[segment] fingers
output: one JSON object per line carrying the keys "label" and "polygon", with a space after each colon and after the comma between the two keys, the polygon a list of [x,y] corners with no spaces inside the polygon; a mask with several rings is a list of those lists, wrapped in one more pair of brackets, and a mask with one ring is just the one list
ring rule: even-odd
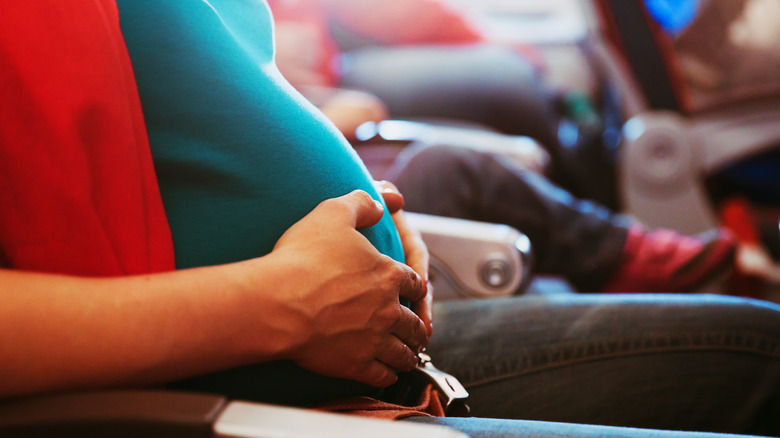
{"label": "fingers", "polygon": [[391,332],[384,336],[375,352],[375,359],[371,361],[356,374],[355,379],[378,387],[385,387],[391,385],[397,380],[396,371],[410,371],[416,367],[418,363],[417,353],[427,347],[427,337],[423,323],[412,311],[405,307],[399,305],[400,315]]}
{"label": "fingers", "polygon": [[428,338],[432,337],[433,331],[432,323],[433,315],[433,286],[429,283],[427,283],[427,293],[424,298],[413,303],[411,308],[416,315],[422,320],[425,326]]}
{"label": "fingers", "polygon": [[378,361],[372,361],[361,375],[360,381],[375,387],[384,388],[389,386],[396,382],[398,378],[395,369],[391,368],[384,364]]}
{"label": "fingers", "polygon": [[420,234],[417,230],[410,227],[401,214],[403,212],[398,212],[394,217],[395,223],[399,233],[405,253],[406,263],[426,281],[428,280],[430,257],[428,250]]}
{"label": "fingers", "polygon": [[378,355],[377,360],[392,369],[404,372],[410,371],[416,367],[418,363],[417,354],[412,351],[409,347],[396,338],[393,338],[394,341],[381,350],[380,354]]}
{"label": "fingers", "polygon": [[377,223],[381,218],[384,212],[384,208],[380,202],[376,201],[367,193],[361,190],[356,190],[348,194],[340,197],[327,200],[320,204],[319,208],[327,210],[326,215],[329,215],[335,221],[344,221],[352,226],[356,228],[362,228],[369,227]]}
{"label": "fingers", "polygon": [[385,347],[381,349],[376,359],[368,364],[368,366],[362,371],[356,379],[376,387],[386,387],[391,385],[397,381],[397,376],[396,371],[408,372],[414,369],[418,363],[418,358],[417,354],[399,339],[391,336],[391,339]]}
{"label": "fingers", "polygon": [[386,181],[375,181],[374,184],[379,191],[390,213],[392,214],[402,209],[404,205],[404,199],[402,194],[398,190],[396,186],[390,182]]}
{"label": "fingers", "polygon": [[401,315],[394,327],[392,333],[406,346],[415,354],[422,350],[427,344],[428,340],[426,327],[421,319],[411,310],[405,307],[401,306]]}
{"label": "fingers", "polygon": [[404,200],[403,196],[396,192],[386,192],[382,191],[380,193],[390,213],[393,214],[399,211],[403,208],[404,204]]}
{"label": "fingers", "polygon": [[[408,224],[404,216],[403,211],[399,210],[392,214],[394,223],[398,231],[404,250],[406,260],[406,264],[410,267],[422,278],[426,293],[420,300],[413,300],[412,308],[418,316],[422,319],[429,337],[432,335],[432,311],[433,289],[428,280],[430,256],[427,248],[419,232]],[[390,190],[395,189],[391,183],[383,182],[375,182],[378,186],[382,184],[387,184],[391,186]],[[388,208],[391,212],[393,207],[388,204]]]}
{"label": "fingers", "polygon": [[401,263],[395,263],[394,266],[395,272],[392,274],[397,278],[390,280],[397,286],[399,297],[414,302],[424,298],[427,293],[427,282],[411,268]]}
{"label": "fingers", "polygon": [[[388,210],[392,213],[392,217],[402,243],[406,259],[406,263],[427,281],[429,262],[429,252],[425,244],[419,231],[410,225],[405,216],[402,210],[393,211],[393,206],[390,205],[385,197],[385,201],[388,206]],[[377,182],[377,184],[382,184],[386,182]]]}
{"label": "fingers", "polygon": [[[394,329],[393,336],[389,336],[385,345],[378,351],[376,359],[377,360],[391,369],[401,371],[410,371],[416,367],[418,363],[417,353],[423,350],[427,345],[427,338],[426,329],[422,321],[410,310],[405,307],[401,306],[401,315]],[[367,374],[364,376],[368,377],[371,375]]]}
{"label": "fingers", "polygon": [[[432,333],[432,288],[427,280],[424,279],[412,269],[406,266],[401,265],[404,278],[401,283],[399,289],[399,297],[408,299],[412,304],[412,311],[408,312],[414,316],[414,320],[419,323],[423,330],[424,339],[422,344],[416,344],[425,346],[429,337]],[[409,311],[405,308],[405,311]]]}

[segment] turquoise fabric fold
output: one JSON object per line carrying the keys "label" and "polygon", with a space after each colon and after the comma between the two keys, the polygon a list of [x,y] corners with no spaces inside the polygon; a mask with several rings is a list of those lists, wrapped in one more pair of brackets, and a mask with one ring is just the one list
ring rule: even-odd
{"label": "turquoise fabric fold", "polygon": [[[340,196],[361,188],[381,202],[370,175],[352,148],[331,123],[287,83],[273,63],[273,23],[266,3],[253,0],[119,0],[120,22],[136,76],[165,209],[172,231],[177,268],[185,268],[237,261],[268,254],[280,236],[324,199]],[[222,393],[235,398],[303,406],[342,396],[379,394],[377,390],[354,382],[327,378],[311,373],[290,362],[272,362],[214,373],[174,384],[176,388]],[[403,248],[388,212],[376,226],[360,230],[381,252],[403,262]]]}

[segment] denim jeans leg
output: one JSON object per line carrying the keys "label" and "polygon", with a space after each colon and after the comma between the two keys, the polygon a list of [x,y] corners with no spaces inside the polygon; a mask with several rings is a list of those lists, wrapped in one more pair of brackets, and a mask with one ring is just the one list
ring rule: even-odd
{"label": "denim jeans leg", "polygon": [[551,295],[492,300],[477,300],[440,303],[435,306],[434,335],[429,350],[437,366],[457,376],[469,391],[472,414],[477,417],[503,418],[677,430],[747,433],[774,436],[780,435],[780,305],[734,297],[707,295],[645,295]]}
{"label": "denim jeans leg", "polygon": [[419,423],[441,425],[464,432],[471,438],[615,438],[747,438],[747,435],[675,431],[592,425],[524,420],[510,420],[479,418],[449,418],[427,417],[412,417],[404,420]]}

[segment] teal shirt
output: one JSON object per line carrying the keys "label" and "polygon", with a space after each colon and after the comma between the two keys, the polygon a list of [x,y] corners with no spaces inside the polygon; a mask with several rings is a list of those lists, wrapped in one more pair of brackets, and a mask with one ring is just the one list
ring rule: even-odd
{"label": "teal shirt", "polygon": [[[164,205],[172,231],[177,267],[182,268],[227,263],[269,254],[280,235],[322,201],[361,188],[381,202],[368,172],[349,144],[330,122],[289,85],[274,65],[273,24],[267,4],[254,0],[118,0],[121,25],[134,67]],[[337,396],[364,393],[366,388],[314,375],[288,363],[271,363],[202,377],[185,383],[186,387],[222,392],[232,396],[279,403],[303,404]],[[391,217],[386,213],[377,225],[360,231],[382,252],[402,262],[403,250]]]}
{"label": "teal shirt", "polygon": [[[330,122],[287,83],[273,63],[272,19],[266,3],[254,0],[119,0],[122,28],[133,62],[165,208],[172,230],[177,266],[181,268],[226,263],[269,254],[280,235],[322,201],[361,188],[380,200],[367,170],[349,144]],[[362,231],[380,251],[402,262],[404,254],[390,216],[386,214],[378,225]]]}

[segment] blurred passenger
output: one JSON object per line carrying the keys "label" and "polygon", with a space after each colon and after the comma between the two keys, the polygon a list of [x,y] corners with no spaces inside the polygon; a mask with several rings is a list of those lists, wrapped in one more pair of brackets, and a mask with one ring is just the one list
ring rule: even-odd
{"label": "blurred passenger", "polygon": [[[697,102],[704,104],[722,99],[726,100],[759,94],[776,93],[780,90],[780,31],[776,25],[780,17],[780,2],[773,0],[690,0],[673,2],[647,0],[648,7],[656,20],[671,36],[686,79]],[[673,19],[684,15],[686,19],[678,23]]]}
{"label": "blurred passenger", "polygon": [[[581,95],[567,95],[551,89],[540,74],[538,59],[528,47],[491,43],[469,16],[440,0],[356,1],[320,0],[271,0],[280,43],[277,59],[281,70],[304,95],[309,95],[311,87],[338,87],[371,93],[383,101],[391,118],[445,119],[460,120],[483,125],[507,134],[529,136],[540,142],[550,153],[552,162],[548,172],[552,180],[578,196],[598,200],[609,205],[614,203],[611,164],[601,159],[605,155],[600,140],[604,122]],[[580,130],[571,142],[561,143],[558,132],[564,117],[576,121],[567,126]],[[351,48],[345,40],[359,40]]]}
{"label": "blurred passenger", "polygon": [[[628,217],[621,216],[596,203],[577,199],[536,172],[507,158],[448,145],[436,145],[435,149],[420,145],[401,154],[386,174],[377,173],[371,164],[370,151],[363,157],[375,177],[390,180],[405,194],[407,211],[507,224],[529,235],[535,254],[535,273],[563,276],[580,292],[612,291],[633,292],[689,292],[723,277],[732,265],[735,251],[735,239],[727,231],[713,230],[698,236],[684,236],[670,230],[649,231]],[[280,70],[290,82],[319,107],[345,136],[352,139],[358,126],[367,121],[380,122],[391,115],[382,99],[366,92],[334,88],[335,78],[317,47],[328,47],[332,44],[311,44],[312,40],[327,38],[310,23],[320,0],[311,2],[280,2],[282,17],[297,16],[301,21],[277,21],[277,43],[276,59],[283,60]],[[477,34],[457,15],[438,2],[424,1],[422,5],[439,13],[436,20],[454,20],[462,25],[452,27],[444,41],[476,40]],[[387,29],[387,20],[376,24],[378,36],[416,42],[425,40],[422,35],[405,33],[406,27]],[[374,16],[348,2],[333,5],[323,0],[324,6],[343,19],[346,14]],[[419,24],[410,29],[425,29],[431,33],[427,40],[435,38],[445,26]],[[376,2],[405,17],[404,1],[396,2]],[[370,32],[373,21],[360,22],[362,32]],[[530,154],[528,161],[538,170],[541,161]],[[424,21],[425,13],[415,18]]]}

